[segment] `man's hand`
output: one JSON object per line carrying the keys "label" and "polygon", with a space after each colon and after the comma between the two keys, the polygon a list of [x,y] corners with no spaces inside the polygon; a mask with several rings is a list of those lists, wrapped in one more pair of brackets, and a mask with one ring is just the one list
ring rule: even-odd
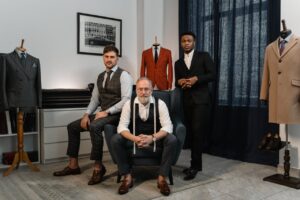
{"label": "man's hand", "polygon": [[95,120],[109,116],[107,115],[109,114],[105,111],[100,111],[102,112],[97,112],[94,119]]}
{"label": "man's hand", "polygon": [[134,142],[138,147],[139,148],[143,147],[142,146],[142,138],[139,136],[134,136]]}
{"label": "man's hand", "polygon": [[187,78],[187,83],[190,87],[194,85],[198,80],[198,77],[196,76],[194,76],[192,77],[188,79]]}
{"label": "man's hand", "polygon": [[139,134],[141,135],[137,136],[141,138],[141,140],[138,146],[140,148],[145,148],[150,146],[150,145],[153,141],[152,136],[150,135]]}
{"label": "man's hand", "polygon": [[82,128],[86,130],[87,130],[90,123],[89,115],[88,114],[84,114],[84,116],[82,117],[80,125],[81,127]]}
{"label": "man's hand", "polygon": [[198,81],[198,77],[197,76],[193,76],[193,77],[186,79],[185,78],[185,83],[184,86],[186,86],[181,88],[190,88]]}
{"label": "man's hand", "polygon": [[182,88],[184,89],[186,87],[187,79],[181,78],[183,79],[179,79],[178,82],[178,83],[181,87]]}

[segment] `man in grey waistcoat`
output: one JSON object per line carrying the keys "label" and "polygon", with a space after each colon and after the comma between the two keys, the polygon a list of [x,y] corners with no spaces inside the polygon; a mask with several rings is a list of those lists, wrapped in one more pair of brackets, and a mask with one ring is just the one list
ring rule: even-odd
{"label": "man in grey waistcoat", "polygon": [[[102,132],[105,124],[118,124],[121,110],[126,101],[131,98],[133,81],[129,73],[117,66],[119,50],[115,47],[110,45],[104,48],[103,53],[103,61],[106,68],[104,72],[100,73],[94,87],[91,99],[87,109],[82,118],[73,122],[68,125],[68,145],[67,154],[69,157],[69,163],[64,169],[53,173],[54,176],[62,176],[80,174],[81,172],[78,162],[78,156],[80,141],[80,132],[89,130],[92,144],[90,159],[95,161],[94,166],[93,174],[88,183],[90,186],[101,182],[106,171],[105,167],[102,163],[103,147],[103,137]],[[100,111],[95,112],[99,106]]]}

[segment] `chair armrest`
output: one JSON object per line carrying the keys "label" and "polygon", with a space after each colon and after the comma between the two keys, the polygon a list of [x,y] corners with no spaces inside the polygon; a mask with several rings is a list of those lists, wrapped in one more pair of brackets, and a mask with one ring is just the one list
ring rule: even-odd
{"label": "chair armrest", "polygon": [[117,134],[117,127],[115,125],[107,124],[104,127],[104,133],[107,146],[111,156],[114,163],[116,163],[116,160],[114,155],[113,154],[111,144],[111,139],[113,135]]}
{"label": "chair armrest", "polygon": [[174,127],[174,129],[173,134],[176,136],[177,140],[178,145],[177,143],[176,153],[174,157],[173,165],[176,164],[177,161],[179,157],[181,151],[183,147],[186,135],[186,128],[183,124],[182,122],[178,121],[173,123]]}

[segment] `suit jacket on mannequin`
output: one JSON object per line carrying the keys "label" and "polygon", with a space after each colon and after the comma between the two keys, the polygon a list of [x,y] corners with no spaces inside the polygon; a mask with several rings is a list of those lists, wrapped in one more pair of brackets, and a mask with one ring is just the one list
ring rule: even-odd
{"label": "suit jacket on mannequin", "polygon": [[16,51],[3,56],[0,68],[0,83],[1,91],[0,95],[1,105],[1,110],[7,110],[10,108],[14,108],[18,107],[20,108],[41,107],[42,103],[41,79],[40,64],[39,59],[27,54],[25,61],[25,66],[22,65],[21,60],[19,56]]}
{"label": "suit jacket on mannequin", "polygon": [[154,60],[152,48],[146,49],[148,50],[143,51],[142,55],[141,70],[140,75],[141,77],[145,76],[149,78],[153,83],[153,87],[156,86],[160,90],[167,90],[172,88],[173,76],[173,69],[172,62],[171,51],[165,48],[161,47],[160,50],[157,63],[156,64]]}
{"label": "suit jacket on mannequin", "polygon": [[279,53],[279,38],[267,46],[265,53],[264,66],[262,82],[260,94],[260,100],[269,100],[269,122],[275,123],[292,124],[300,124],[300,41],[299,37],[292,35],[288,43],[286,43],[285,48],[281,55]]}

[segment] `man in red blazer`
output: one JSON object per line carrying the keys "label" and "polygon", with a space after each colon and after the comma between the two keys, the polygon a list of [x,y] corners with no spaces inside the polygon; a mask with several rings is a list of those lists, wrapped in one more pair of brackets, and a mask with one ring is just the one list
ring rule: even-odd
{"label": "man in red blazer", "polygon": [[[161,90],[168,90],[172,88],[173,74],[173,69],[172,62],[171,51],[167,49],[162,47],[156,46],[154,46],[144,51],[143,51],[142,55],[141,70],[140,75],[141,77],[145,76],[149,78],[152,82],[153,83],[153,87],[158,89]],[[158,54],[157,52],[158,57],[157,62],[155,62],[155,48],[157,47]]]}

